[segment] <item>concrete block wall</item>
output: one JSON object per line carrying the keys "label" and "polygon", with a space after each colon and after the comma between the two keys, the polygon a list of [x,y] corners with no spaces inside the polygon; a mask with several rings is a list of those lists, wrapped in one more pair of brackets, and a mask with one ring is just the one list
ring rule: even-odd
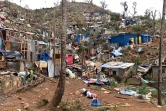
{"label": "concrete block wall", "polygon": [[0,84],[1,88],[0,87],[1,91],[0,89],[0,94],[5,94],[15,90],[18,88],[21,88],[19,87],[23,86],[22,82],[20,77],[15,76],[11,75],[7,75],[9,76],[5,76],[1,77],[0,82],[1,80]]}

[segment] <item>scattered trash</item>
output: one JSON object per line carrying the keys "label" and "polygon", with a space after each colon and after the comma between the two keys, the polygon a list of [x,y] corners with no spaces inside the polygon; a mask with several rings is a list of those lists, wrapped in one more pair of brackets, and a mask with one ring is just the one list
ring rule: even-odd
{"label": "scattered trash", "polygon": [[139,48],[137,52],[139,53],[142,52],[142,48]]}
{"label": "scattered trash", "polygon": [[101,105],[100,101],[96,98],[94,98],[91,103],[91,106],[101,106]]}
{"label": "scattered trash", "polygon": [[76,76],[75,75],[70,69],[66,68],[66,73],[69,74],[70,79],[71,78],[75,78]]}
{"label": "scattered trash", "polygon": [[84,95],[89,98],[94,99],[94,98],[98,98],[98,95],[94,93],[92,93],[86,89],[84,88],[82,89],[80,90],[82,90]]}
{"label": "scattered trash", "polygon": [[141,82],[144,83],[148,84],[149,82],[150,81],[146,80],[141,77]]}
{"label": "scattered trash", "polygon": [[122,94],[132,96],[138,96],[138,93],[132,90],[123,89],[122,91],[121,89],[119,93]]}

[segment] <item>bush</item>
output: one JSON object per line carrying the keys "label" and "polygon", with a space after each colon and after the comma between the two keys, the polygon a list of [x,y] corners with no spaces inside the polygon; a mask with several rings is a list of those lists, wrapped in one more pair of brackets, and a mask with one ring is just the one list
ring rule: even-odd
{"label": "bush", "polygon": [[118,85],[117,81],[113,78],[111,78],[110,81],[110,86],[112,87],[116,87]]}
{"label": "bush", "polygon": [[148,93],[149,91],[146,84],[141,85],[138,89],[138,93],[140,94],[144,94],[144,95]]}
{"label": "bush", "polygon": [[152,92],[152,97],[157,98],[158,96],[158,92],[159,91],[155,90],[153,91]]}
{"label": "bush", "polygon": [[48,104],[48,100],[44,99],[42,99],[42,100],[36,103],[37,107],[41,107],[47,105]]}
{"label": "bush", "polygon": [[165,97],[164,95],[163,100],[164,105],[166,105],[166,95]]}
{"label": "bush", "polygon": [[63,100],[58,107],[58,108],[63,110],[64,111],[76,111],[74,110],[78,111],[81,111],[82,109],[82,105],[80,101],[76,101],[72,103],[67,100],[67,101],[64,102]]}

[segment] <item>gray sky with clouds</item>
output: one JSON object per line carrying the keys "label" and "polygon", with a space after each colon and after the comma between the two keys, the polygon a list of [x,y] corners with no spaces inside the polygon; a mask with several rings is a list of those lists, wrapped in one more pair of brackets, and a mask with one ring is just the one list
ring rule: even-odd
{"label": "gray sky with clouds", "polygon": [[[122,13],[123,9],[124,8],[120,5],[120,1],[121,2],[127,1],[129,7],[129,11],[132,13],[133,12],[132,8],[132,4],[133,2],[137,2],[137,9],[138,15],[143,15],[146,9],[153,8],[154,8],[159,11],[161,12],[162,10],[162,1],[164,0],[105,0],[108,5],[107,9],[112,10],[110,11]],[[20,4],[20,0],[8,0],[10,1],[18,4],[23,6],[28,5],[29,7],[29,8],[33,9],[47,7],[53,7],[55,2],[60,1],[62,0],[21,0],[21,2]],[[94,0],[94,4],[98,5],[99,7],[100,5],[100,1],[102,0]],[[75,0],[79,2],[83,2],[85,0]],[[69,1],[71,0],[67,0]]]}

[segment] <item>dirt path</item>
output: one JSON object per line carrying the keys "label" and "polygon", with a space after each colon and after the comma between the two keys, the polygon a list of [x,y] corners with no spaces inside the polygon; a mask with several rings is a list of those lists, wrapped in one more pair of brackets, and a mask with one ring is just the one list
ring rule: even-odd
{"label": "dirt path", "polygon": [[[65,93],[63,97],[63,101],[67,101],[67,100],[71,102],[79,100],[83,105],[83,109],[84,107],[85,111],[97,111],[100,109],[97,107],[93,107],[89,105],[91,103],[91,99],[89,99],[85,97],[82,95],[75,95],[74,92],[79,91],[83,88],[87,88],[92,92],[94,92],[98,94],[99,95],[99,99],[103,105],[108,104],[114,104],[123,103],[123,104],[127,103],[133,106],[128,107],[120,107],[115,109],[115,111],[166,111],[166,107],[159,108],[155,105],[149,102],[130,96],[121,95],[114,91],[111,91],[111,94],[106,94],[102,92],[104,91],[96,90],[101,88],[98,86],[92,86],[92,85],[89,87],[80,80],[74,79],[76,80],[66,80],[66,86]],[[27,110],[23,109],[23,105],[27,104],[28,102],[29,107],[28,111],[47,111],[45,108],[45,107],[40,108],[40,109],[36,107],[36,102],[41,101],[39,100],[46,99],[51,100],[51,96],[52,97],[56,87],[57,83],[49,82],[51,81],[47,81],[43,83],[32,89],[28,91],[19,93],[13,94],[5,99],[4,98],[0,98],[1,99],[0,103],[1,101],[0,111],[17,111],[17,109],[21,109],[21,111],[25,111]],[[118,98],[114,96],[122,97],[120,98]]]}

